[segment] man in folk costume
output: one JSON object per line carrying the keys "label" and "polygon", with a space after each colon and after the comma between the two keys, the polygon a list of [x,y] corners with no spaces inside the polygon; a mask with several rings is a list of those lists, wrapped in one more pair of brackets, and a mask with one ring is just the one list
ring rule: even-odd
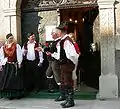
{"label": "man in folk costume", "polygon": [[0,84],[0,89],[2,93],[1,93],[3,97],[8,97],[6,98],[12,99],[22,97],[22,93],[23,89],[22,84],[22,79],[20,70],[23,57],[22,59],[22,50],[19,44],[16,43],[12,34],[10,33],[11,34],[7,34],[6,37],[7,41],[5,43],[1,48],[0,52],[1,54],[0,58],[1,62],[0,62],[2,66],[3,70],[1,79]]}
{"label": "man in folk costume", "polygon": [[56,28],[61,30],[61,40],[57,45],[57,49],[59,53],[60,68],[61,70],[61,83],[60,87],[61,85],[62,94],[58,97],[58,101],[63,100],[65,99],[63,98],[66,98],[65,102],[61,103],[62,108],[66,108],[71,107],[75,105],[74,100],[73,82],[72,75],[72,71],[73,71],[75,67],[75,63],[77,59],[78,61],[78,56],[79,56],[76,51],[73,43],[72,43],[70,38],[68,34],[67,33],[67,27],[66,23],[62,23]]}
{"label": "man in folk costume", "polygon": [[61,37],[58,35],[58,34],[60,30],[55,28],[52,30],[51,36],[52,34],[52,38],[55,40],[52,42],[51,48],[50,46],[50,51],[46,52],[47,56],[48,56],[49,64],[48,68],[46,72],[46,75],[49,80],[49,92],[54,92],[53,87],[54,87],[53,84],[53,76],[55,79],[55,83],[56,81],[57,85],[60,85],[60,67],[59,60],[58,62],[56,55],[57,57],[58,52],[57,54],[57,50],[56,46],[58,42],[59,42]]}
{"label": "man in folk costume", "polygon": [[24,64],[23,68],[25,72],[25,76],[24,80],[25,84],[25,88],[28,93],[32,91],[36,91],[35,92],[39,91],[39,81],[40,83],[39,78],[40,80],[39,73],[41,73],[37,70],[40,69],[37,67],[41,67],[41,66],[43,62],[43,54],[42,49],[39,44],[39,43],[35,41],[35,34],[33,33],[29,33],[28,36],[28,42],[23,45],[22,50],[24,60],[23,64],[24,62],[23,66]]}

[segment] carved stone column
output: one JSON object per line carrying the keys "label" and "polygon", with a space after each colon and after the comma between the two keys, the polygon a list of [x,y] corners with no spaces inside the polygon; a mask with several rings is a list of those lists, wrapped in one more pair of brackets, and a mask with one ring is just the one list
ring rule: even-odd
{"label": "carved stone column", "polygon": [[118,98],[118,78],[115,72],[115,34],[116,25],[115,8],[115,0],[98,0],[99,10],[100,29],[100,40],[101,56],[101,75],[99,79],[99,92],[97,97],[100,98]]}
{"label": "carved stone column", "polygon": [[[3,9],[4,15],[4,36],[6,36],[6,34],[11,33],[12,33],[19,44],[21,41],[21,12],[20,8],[21,0],[16,0],[8,1],[10,0],[4,0],[4,11]],[[17,1],[18,1],[20,2],[18,3]]]}
{"label": "carved stone column", "polygon": [[7,9],[5,10],[4,11],[4,35],[9,34],[7,33],[12,33],[17,41],[18,42],[22,41],[21,40],[21,14],[20,10],[12,9]]}
{"label": "carved stone column", "polygon": [[60,12],[58,8],[57,10],[57,17],[58,15],[57,20],[57,27],[60,23]]}

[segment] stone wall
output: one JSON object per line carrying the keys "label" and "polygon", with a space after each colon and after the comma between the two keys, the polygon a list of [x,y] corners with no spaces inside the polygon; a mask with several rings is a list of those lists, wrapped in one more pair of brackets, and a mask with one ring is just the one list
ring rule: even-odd
{"label": "stone wall", "polygon": [[0,3],[0,40],[4,40],[4,27],[3,29],[4,25],[4,23],[3,25],[4,21],[4,17],[3,8],[4,7],[3,4],[3,0],[1,0]]}
{"label": "stone wall", "polygon": [[118,83],[119,95],[120,97],[120,4],[117,4],[116,7],[116,11],[115,9],[116,13],[116,46],[115,59],[116,73],[118,77]]}
{"label": "stone wall", "polygon": [[115,9],[116,13],[116,50],[120,50],[120,4],[117,4],[116,7],[116,11]]}

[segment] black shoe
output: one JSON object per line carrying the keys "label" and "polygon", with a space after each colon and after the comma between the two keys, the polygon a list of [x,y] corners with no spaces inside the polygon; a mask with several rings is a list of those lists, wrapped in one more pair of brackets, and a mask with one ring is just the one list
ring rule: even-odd
{"label": "black shoe", "polygon": [[7,99],[11,100],[15,99],[15,97],[7,97]]}
{"label": "black shoe", "polygon": [[23,94],[16,97],[16,99],[19,99],[17,100],[24,98],[26,96]]}
{"label": "black shoe", "polygon": [[64,96],[59,96],[59,97],[54,100],[56,101],[63,101],[67,98]]}
{"label": "black shoe", "polygon": [[60,104],[62,106],[66,104],[67,102],[67,100],[66,100]]}
{"label": "black shoe", "polygon": [[63,106],[62,104],[62,108],[66,108],[73,107],[75,104],[73,100],[71,101],[67,101]]}
{"label": "black shoe", "polygon": [[50,93],[52,93],[56,92],[52,89],[47,91]]}

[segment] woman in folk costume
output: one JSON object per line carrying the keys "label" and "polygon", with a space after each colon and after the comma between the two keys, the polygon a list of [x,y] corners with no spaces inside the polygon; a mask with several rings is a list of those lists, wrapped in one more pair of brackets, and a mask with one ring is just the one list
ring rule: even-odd
{"label": "woman in folk costume", "polygon": [[6,40],[5,44],[1,47],[1,54],[0,58],[1,62],[0,61],[2,68],[3,66],[2,78],[1,76],[0,85],[1,96],[7,98],[11,99],[18,98],[22,97],[23,92],[21,91],[23,91],[22,82],[21,74],[20,70],[22,61],[22,51],[20,45],[16,43],[12,34],[10,33],[6,35],[7,42]]}
{"label": "woman in folk costume", "polygon": [[[78,58],[76,61],[75,68],[72,73],[73,85],[74,90],[78,89],[77,88],[77,77],[76,72],[78,64]],[[78,45],[76,41],[75,42],[75,37],[74,33],[69,33],[69,35],[73,42],[75,48],[78,55],[81,55],[79,46]]]}

